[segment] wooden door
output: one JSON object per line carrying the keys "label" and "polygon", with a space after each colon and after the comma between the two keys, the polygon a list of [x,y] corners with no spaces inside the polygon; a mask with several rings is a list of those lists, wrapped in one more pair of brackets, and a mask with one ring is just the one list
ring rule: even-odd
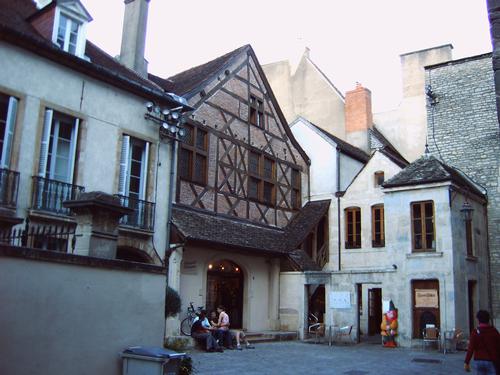
{"label": "wooden door", "polygon": [[470,332],[474,329],[475,325],[474,314],[475,309],[474,308],[475,291],[476,285],[476,281],[472,280],[468,280],[468,314],[469,332]]}
{"label": "wooden door", "polygon": [[371,336],[380,333],[380,325],[382,321],[382,288],[373,288],[368,290],[368,334]]}
{"label": "wooden door", "polygon": [[440,329],[440,309],[439,286],[439,280],[412,280],[412,295],[413,317],[413,338],[422,338],[422,333],[427,324],[433,324]]}

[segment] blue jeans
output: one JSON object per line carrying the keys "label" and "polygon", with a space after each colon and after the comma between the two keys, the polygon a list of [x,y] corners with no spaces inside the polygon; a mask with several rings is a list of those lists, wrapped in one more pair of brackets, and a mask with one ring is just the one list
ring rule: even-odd
{"label": "blue jeans", "polygon": [[474,370],[474,373],[478,375],[496,375],[496,372],[495,367],[492,361],[476,360],[474,360],[473,366]]}

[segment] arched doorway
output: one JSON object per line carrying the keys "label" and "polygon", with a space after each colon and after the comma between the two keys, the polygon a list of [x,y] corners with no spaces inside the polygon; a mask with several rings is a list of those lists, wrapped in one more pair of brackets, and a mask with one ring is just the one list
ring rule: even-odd
{"label": "arched doorway", "polygon": [[243,298],[243,292],[244,276],[240,266],[228,260],[220,260],[209,264],[207,274],[207,296],[206,307],[209,312],[214,311],[220,305],[224,306],[230,317],[231,328],[242,328]]}

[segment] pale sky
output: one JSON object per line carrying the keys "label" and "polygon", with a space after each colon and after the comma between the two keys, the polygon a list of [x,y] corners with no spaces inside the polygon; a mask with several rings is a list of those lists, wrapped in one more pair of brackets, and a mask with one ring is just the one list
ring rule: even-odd
{"label": "pale sky", "polygon": [[[360,82],[372,91],[374,113],[394,108],[399,104],[401,93],[399,54],[450,43],[454,46],[453,55],[455,59],[492,51],[485,0],[253,0],[249,2],[234,0],[150,0],[146,53],[150,72],[165,77],[201,64],[248,43],[252,45],[261,64],[288,59],[295,63],[307,45],[311,58],[343,93],[354,88],[356,82]],[[124,5],[123,0],[81,0],[94,19],[88,27],[88,38],[113,56],[118,55],[120,48]]]}

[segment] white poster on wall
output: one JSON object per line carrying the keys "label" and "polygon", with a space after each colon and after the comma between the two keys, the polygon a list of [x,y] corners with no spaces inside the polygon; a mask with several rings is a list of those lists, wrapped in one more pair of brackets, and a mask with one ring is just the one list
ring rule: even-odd
{"label": "white poster on wall", "polygon": [[335,309],[339,309],[350,308],[351,306],[351,299],[350,292],[346,291],[339,291],[335,292],[330,292],[330,308]]}
{"label": "white poster on wall", "polygon": [[383,300],[382,303],[382,312],[385,313],[388,311],[389,311],[390,305],[390,300]]}

